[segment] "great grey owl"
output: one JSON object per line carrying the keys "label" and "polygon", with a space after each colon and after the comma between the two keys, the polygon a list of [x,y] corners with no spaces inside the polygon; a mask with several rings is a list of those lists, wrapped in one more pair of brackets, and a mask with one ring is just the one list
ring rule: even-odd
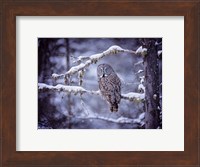
{"label": "great grey owl", "polygon": [[97,72],[98,78],[99,88],[101,92],[101,93],[105,99],[106,99],[110,106],[110,111],[113,112],[117,112],[118,110],[118,104],[120,103],[121,97],[121,83],[119,78],[111,66],[107,64],[100,64],[97,68]]}

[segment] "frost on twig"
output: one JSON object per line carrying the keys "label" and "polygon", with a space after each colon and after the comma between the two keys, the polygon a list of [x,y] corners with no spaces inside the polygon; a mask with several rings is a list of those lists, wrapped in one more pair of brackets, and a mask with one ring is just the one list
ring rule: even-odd
{"label": "frost on twig", "polygon": [[[99,90],[96,91],[92,90],[87,90],[80,86],[68,86],[59,84],[55,86],[48,85],[43,83],[39,83],[38,86],[38,88],[39,92],[52,91],[62,92],[71,93],[75,95],[80,94],[80,95],[87,94],[96,95],[101,96],[101,94]],[[139,93],[129,92],[131,93],[123,94],[122,93],[121,98],[126,100],[133,101],[138,101],[136,102],[144,100],[145,96],[143,92],[143,94]]]}
{"label": "frost on twig", "polygon": [[116,54],[121,52],[129,53],[137,55],[146,55],[147,49],[145,48],[141,48],[141,47],[137,49],[137,51],[130,50],[121,48],[120,46],[115,45],[113,46],[112,46],[105,51],[101,53],[95,54],[92,55],[88,57],[84,56],[82,56],[78,57],[77,63],[78,61],[80,64],[76,66],[74,66],[68,71],[64,74],[53,74],[52,77],[54,79],[62,78],[66,76],[70,76],[82,70],[83,70],[92,64],[94,64],[101,59],[106,56]]}

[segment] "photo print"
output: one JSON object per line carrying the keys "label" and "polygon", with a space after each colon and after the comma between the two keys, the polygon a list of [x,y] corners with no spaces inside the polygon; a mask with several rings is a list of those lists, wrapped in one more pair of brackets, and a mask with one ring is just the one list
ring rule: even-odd
{"label": "photo print", "polygon": [[162,38],[38,38],[38,129],[162,129]]}

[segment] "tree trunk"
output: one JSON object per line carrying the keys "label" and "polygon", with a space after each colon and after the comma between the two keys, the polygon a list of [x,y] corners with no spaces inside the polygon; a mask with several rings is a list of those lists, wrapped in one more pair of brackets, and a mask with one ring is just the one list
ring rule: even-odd
{"label": "tree trunk", "polygon": [[143,46],[147,48],[147,55],[145,55],[144,60],[145,80],[145,106],[144,104],[145,110],[145,128],[148,129],[157,129],[160,123],[159,117],[160,113],[160,108],[159,99],[160,95],[159,90],[159,68],[158,61],[157,47],[155,44],[156,40],[154,39],[145,39],[143,43]]}

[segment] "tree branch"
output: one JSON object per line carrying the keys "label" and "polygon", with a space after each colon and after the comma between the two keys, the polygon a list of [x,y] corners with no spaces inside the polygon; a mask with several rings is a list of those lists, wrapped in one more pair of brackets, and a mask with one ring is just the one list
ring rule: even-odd
{"label": "tree branch", "polygon": [[145,117],[145,113],[141,113],[138,118],[133,119],[124,117],[122,116],[116,119],[107,117],[105,117],[98,115],[90,115],[86,117],[78,117],[76,118],[83,119],[99,119],[115,123],[120,123],[125,124],[123,123],[132,124],[137,123],[141,125],[142,126],[144,125],[144,121],[143,121]]}
{"label": "tree branch", "polygon": [[134,64],[135,66],[145,63],[142,61],[144,60],[140,61]]}
{"label": "tree branch", "polygon": [[[88,57],[84,56],[85,57],[81,56],[79,57],[77,62],[82,62],[78,65],[73,67],[64,74],[52,74],[52,77],[53,79],[66,78],[84,69],[92,64],[96,63],[98,61],[104,57],[110,55],[116,54],[122,52],[129,53],[137,55],[141,55],[144,56],[146,54],[147,50],[146,48],[139,47],[136,51],[125,49],[124,49],[119,46],[113,45],[115,46],[112,46],[105,51],[101,53],[95,54]],[[84,61],[86,62],[83,62]]]}
{"label": "tree branch", "polygon": [[[93,90],[87,90],[80,86],[68,86],[59,84],[55,86],[48,85],[43,83],[38,83],[38,88],[39,92],[51,91],[58,92],[62,92],[73,93],[74,95],[81,94],[79,95],[88,94],[101,96],[100,90],[95,91]],[[134,101],[143,101],[145,98],[145,94],[143,93],[137,93],[132,92],[125,94],[121,94],[121,98],[125,100]]]}

